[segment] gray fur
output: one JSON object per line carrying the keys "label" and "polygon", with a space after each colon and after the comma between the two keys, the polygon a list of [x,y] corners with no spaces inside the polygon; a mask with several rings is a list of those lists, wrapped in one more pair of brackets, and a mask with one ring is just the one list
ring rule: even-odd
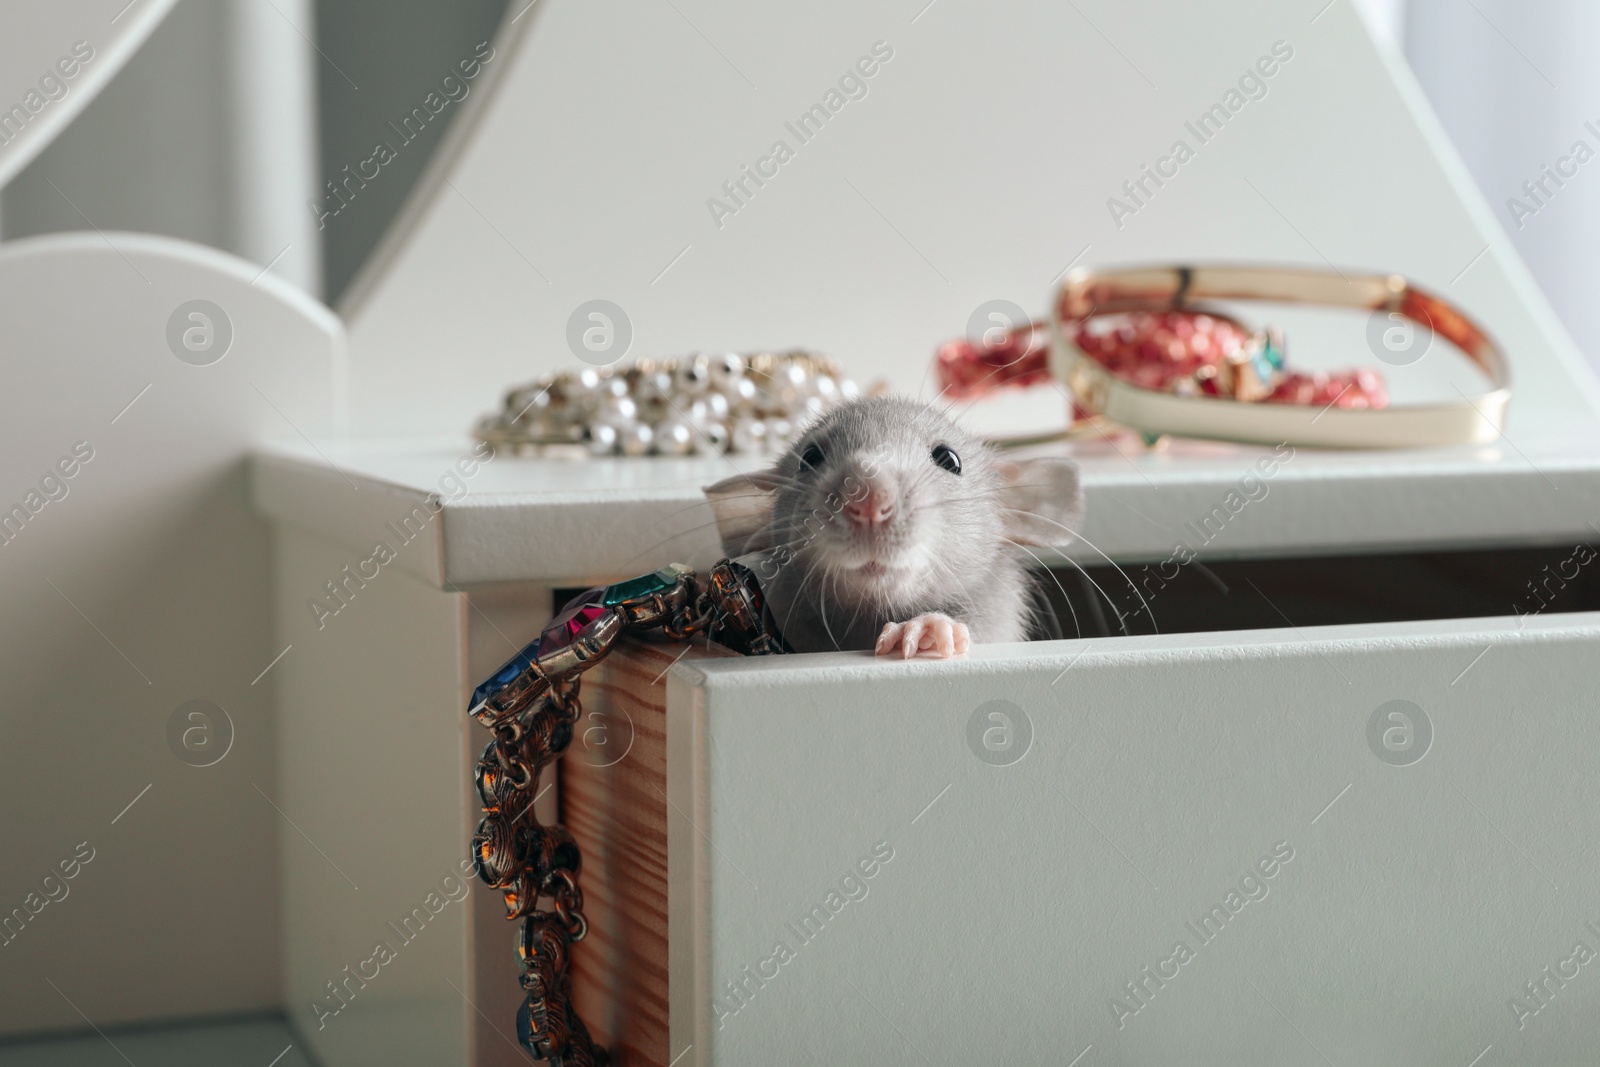
{"label": "gray fur", "polygon": [[[885,624],[936,611],[967,624],[974,643],[1015,642],[1028,637],[1036,609],[1026,561],[1011,543],[1063,545],[1076,525],[1080,503],[1075,467],[1062,458],[1007,463],[983,443],[931,407],[905,398],[861,398],[839,406],[808,427],[768,472],[729,479],[707,490],[720,519],[736,510],[744,519],[737,537],[731,521],[722,523],[729,552],[763,551],[753,563],[780,629],[795,651],[870,650]],[[848,497],[859,499],[869,484],[889,490],[896,512],[882,530],[862,531],[842,514]],[[944,470],[930,456],[939,443],[950,447],[961,457],[960,475]],[[820,445],[825,458],[818,471],[803,470],[801,458],[812,444]],[[752,503],[764,494],[771,502],[766,523],[751,522]],[[879,575],[861,567],[874,562],[886,569]]]}

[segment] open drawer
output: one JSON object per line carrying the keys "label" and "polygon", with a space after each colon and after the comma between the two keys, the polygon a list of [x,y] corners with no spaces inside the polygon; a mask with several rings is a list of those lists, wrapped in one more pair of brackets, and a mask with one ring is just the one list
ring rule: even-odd
{"label": "open drawer", "polygon": [[[587,1016],[638,1063],[908,1062],[1113,1063],[1468,1063],[1492,1044],[1503,1062],[1579,1062],[1600,1037],[1600,976],[1588,974],[1600,941],[1599,859],[1585,843],[1600,833],[1599,730],[1588,673],[1600,660],[1600,612],[1545,616],[1102,639],[981,647],[964,661],[903,663],[850,654],[760,659],[714,657],[643,645],[626,646],[585,683],[589,712],[631,723],[634,750],[614,764],[569,760],[564,802],[591,858],[585,877],[596,932],[575,956]],[[596,818],[609,801],[649,815],[647,821]]]}

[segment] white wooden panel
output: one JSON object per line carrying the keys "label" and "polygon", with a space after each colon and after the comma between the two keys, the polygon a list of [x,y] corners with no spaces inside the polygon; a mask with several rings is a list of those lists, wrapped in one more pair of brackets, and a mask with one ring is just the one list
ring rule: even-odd
{"label": "white wooden panel", "polygon": [[[1170,451],[1128,454],[1124,445],[1082,441],[1070,450],[1081,466],[1086,505],[1082,536],[1066,554],[1085,563],[1166,559],[1180,543],[1209,559],[1549,544],[1590,536],[1589,520],[1600,511],[1599,435],[1585,457],[1584,438],[1520,457],[1510,446],[1400,454],[1356,454],[1300,449],[1281,462],[1270,449],[1194,441],[1174,443]],[[641,572],[674,560],[707,567],[722,555],[702,486],[762,464],[754,457],[620,459],[588,462],[501,455],[454,482],[445,478],[472,447],[466,439],[333,443],[316,449],[294,442],[262,450],[255,462],[254,492],[258,508],[276,520],[316,531],[364,554],[371,549],[370,533],[441,497],[444,509],[393,566],[438,585],[537,580],[575,585]],[[1230,496],[1251,500],[1222,524],[1212,515]],[[1263,478],[1255,465],[1266,458],[1271,475]]]}
{"label": "white wooden panel", "polygon": [[233,111],[227,124],[233,143],[233,212],[230,218],[232,249],[320,297],[323,293],[322,234],[306,204],[322,193],[317,134],[317,83],[319,56],[315,45],[315,5],[312,0],[260,3],[255,0],[233,0],[229,16],[229,70],[234,78],[230,90]]}
{"label": "white wooden panel", "polygon": [[281,764],[275,801],[284,813],[278,838],[283,890],[283,1010],[324,1064],[387,1063],[468,1064],[470,1004],[467,947],[475,898],[487,895],[480,882],[463,874],[471,828],[466,801],[467,731],[462,687],[465,635],[462,597],[437,591],[404,574],[383,572],[352,593],[349,603],[319,629],[305,601],[353,559],[344,549],[288,528],[275,534],[277,640],[294,648],[275,670]]}
{"label": "white wooden panel", "polygon": [[[300,432],[320,438],[336,420],[332,385],[343,338],[337,319],[298,291],[235,258],[180,241],[92,232],[31,239],[0,246],[0,312],[6,356],[0,393],[0,581],[0,781],[8,812],[0,874],[0,913],[10,915],[79,842],[88,842],[96,857],[70,884],[70,896],[45,907],[0,949],[6,996],[0,1004],[0,1033],[114,1024],[133,1020],[272,1009],[279,1003],[279,897],[274,737],[268,704],[273,656],[268,529],[250,507],[244,454],[253,441]],[[213,766],[189,766],[169,744],[168,726],[181,704],[211,700],[232,720],[232,745]],[[182,305],[209,300],[232,329],[229,348],[195,352],[169,345],[168,326]],[[93,459],[58,467],[76,448]],[[226,724],[212,723],[220,745]]]}
{"label": "white wooden panel", "polygon": [[4,184],[41,151],[108,82],[172,8],[177,0],[74,0],[70,3],[9,3],[4,14],[4,32],[0,34],[0,108],[13,117],[8,125],[0,113],[0,186]]}
{"label": "white wooden panel", "polygon": [[[469,992],[475,1010],[468,1020],[467,1062],[473,1067],[518,1067],[529,1060],[515,1040],[514,1020],[521,1003],[520,966],[514,949],[519,926],[507,920],[502,894],[475,881],[467,949]],[[540,633],[552,615],[550,590],[535,585],[506,583],[472,590],[466,597],[467,673],[455,709],[465,709],[469,691]],[[476,762],[490,734],[462,713],[459,720],[466,737],[459,774],[466,795],[465,830],[453,844],[464,850],[481,817],[481,802],[471,781]],[[547,770],[538,788],[535,814],[544,825],[559,822],[559,770]],[[357,1056],[351,1064],[365,1062]]]}
{"label": "white wooden panel", "polygon": [[[1593,760],[1600,734],[1587,675],[1600,649],[1600,615],[1493,620],[985,647],[965,661],[901,663],[848,655],[705,663],[675,668],[669,691],[669,791],[686,814],[671,814],[673,993],[673,1053],[689,1063],[837,1062],[1079,1064],[1468,1064],[1491,1044],[1495,1063],[1588,1062],[1600,1032],[1600,958],[1565,968],[1537,1011],[1518,1018],[1508,1002],[1584,945],[1600,950],[1599,860],[1587,845],[1600,831]],[[1367,734],[1375,710],[1396,699],[1420,706],[1433,731],[1425,757],[1404,767],[1380,759]],[[1005,700],[1032,724],[1026,755],[1005,766],[981,761],[968,736],[975,710]],[[880,841],[894,853],[806,942],[792,928]],[[1241,891],[1261,897],[1236,908],[1224,898],[1275,847],[1294,856]],[[1162,983],[1144,979],[1182,940],[1193,955]],[[1220,902],[1233,911],[1208,942],[1188,927]],[[728,1000],[728,981],[746,981],[743,1003]],[[1125,984],[1145,980],[1146,999],[1134,1002]],[[794,958],[766,965],[781,940]],[[1112,997],[1140,1010],[1119,1019]]]}

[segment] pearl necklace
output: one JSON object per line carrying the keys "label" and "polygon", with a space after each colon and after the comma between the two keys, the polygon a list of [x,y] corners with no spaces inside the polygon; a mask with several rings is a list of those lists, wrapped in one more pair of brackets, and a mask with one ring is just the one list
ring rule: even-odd
{"label": "pearl necklace", "polygon": [[858,394],[833,360],[805,350],[749,354],[693,355],[679,359],[642,359],[628,365],[558,372],[508,391],[501,410],[480,420],[474,437],[516,453],[567,452],[597,456],[684,455],[773,452],[785,447],[796,430],[840,401]]}

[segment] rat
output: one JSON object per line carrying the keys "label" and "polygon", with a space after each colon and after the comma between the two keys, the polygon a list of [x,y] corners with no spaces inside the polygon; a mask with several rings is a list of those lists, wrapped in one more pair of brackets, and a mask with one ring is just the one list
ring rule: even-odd
{"label": "rat", "polygon": [[973,644],[1024,641],[1044,623],[1024,555],[1014,544],[1058,548],[1072,540],[1082,514],[1077,466],[1061,456],[1010,461],[931,406],[905,397],[865,397],[846,401],[812,421],[768,470],[730,477],[706,489],[726,549],[756,572],[776,626],[794,651],[871,650],[880,655],[951,657],[965,653]]}

